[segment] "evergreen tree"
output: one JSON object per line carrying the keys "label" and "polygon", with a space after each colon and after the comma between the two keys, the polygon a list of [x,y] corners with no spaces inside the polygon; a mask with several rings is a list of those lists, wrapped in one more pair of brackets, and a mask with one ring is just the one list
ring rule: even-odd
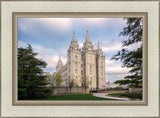
{"label": "evergreen tree", "polygon": [[116,84],[125,85],[127,84],[134,88],[140,87],[141,89],[142,85],[142,43],[141,46],[139,48],[132,50],[127,49],[126,47],[137,43],[142,42],[142,31],[143,33],[142,24],[142,18],[126,18],[127,20],[127,27],[124,27],[123,31],[119,33],[121,34],[119,35],[126,36],[127,36],[128,39],[122,42],[123,46],[122,44],[123,49],[120,50],[122,51],[118,51],[118,53],[112,57],[112,59],[117,60],[123,61],[122,62],[122,67],[126,67],[132,69],[129,71],[130,75],[126,76],[123,80],[119,80],[115,81]]}
{"label": "evergreen tree", "polygon": [[36,58],[37,53],[33,52],[31,45],[27,45],[29,46],[26,48],[18,48],[18,99],[30,99],[35,98],[46,97],[50,95],[51,90],[46,86],[49,84],[46,78],[46,76],[43,71],[42,68],[45,68],[47,64],[46,62],[40,59]]}

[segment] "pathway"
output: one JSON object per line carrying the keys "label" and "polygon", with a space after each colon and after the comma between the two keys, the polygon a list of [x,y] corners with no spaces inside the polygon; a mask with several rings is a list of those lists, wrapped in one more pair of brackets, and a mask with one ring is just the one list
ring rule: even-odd
{"label": "pathway", "polygon": [[116,99],[123,100],[131,100],[128,98],[124,98],[116,97],[108,96],[108,94],[106,93],[93,93],[93,96],[104,98]]}

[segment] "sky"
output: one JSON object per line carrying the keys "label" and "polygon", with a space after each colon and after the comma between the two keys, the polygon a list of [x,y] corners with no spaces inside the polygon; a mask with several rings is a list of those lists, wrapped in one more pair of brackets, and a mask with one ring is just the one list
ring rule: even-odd
{"label": "sky", "polygon": [[[51,72],[51,73],[55,72],[55,70],[59,57],[60,56],[63,62],[63,64],[65,64],[67,60],[67,49],[68,49],[72,39],[73,35],[73,31],[75,31],[76,39],[81,47],[82,47],[84,42],[85,42],[86,32],[86,28],[88,27],[89,36],[95,50],[97,48],[98,40],[100,44],[100,46],[105,55],[105,67],[106,81],[110,81],[113,82],[117,80],[123,79],[123,77],[127,75],[130,69],[126,68],[122,68],[122,63],[119,61],[111,60],[111,59],[118,51],[122,49],[122,41],[126,40],[128,38],[123,36],[119,36],[119,33],[124,30],[122,29],[127,26],[126,25],[126,19],[120,18],[18,18],[18,47],[23,47],[23,48],[27,47],[28,44],[32,44],[31,45],[34,51],[38,53],[37,57],[47,62],[47,67],[43,70],[46,72]],[[127,48],[132,49],[139,47],[139,44],[134,44]]]}

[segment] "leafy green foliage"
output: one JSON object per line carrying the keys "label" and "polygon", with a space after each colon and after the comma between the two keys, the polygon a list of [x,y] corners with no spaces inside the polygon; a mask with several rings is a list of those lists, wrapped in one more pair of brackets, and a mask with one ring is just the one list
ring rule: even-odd
{"label": "leafy green foliage", "polygon": [[60,74],[56,73],[52,74],[50,73],[48,73],[46,74],[49,79],[51,84],[53,84],[51,86],[59,87],[63,81],[63,80]]}
{"label": "leafy green foliage", "polygon": [[133,100],[136,99],[142,99],[142,92],[137,92],[139,93],[133,92],[135,93],[112,93],[108,94],[109,96],[120,97],[127,97]]}
{"label": "leafy green foliage", "polygon": [[136,99],[138,99],[142,100],[142,93],[137,92],[139,93],[133,92],[135,93],[124,93],[120,96],[125,97],[127,97],[133,100]]}
{"label": "leafy green foliage", "polygon": [[61,84],[63,80],[62,79],[62,78],[60,74],[57,73],[53,76],[55,76],[55,82],[57,87],[59,87]]}
{"label": "leafy green foliage", "polygon": [[118,51],[118,53],[111,58],[117,61],[118,60],[120,60],[122,63],[122,67],[126,67],[132,69],[128,72],[131,74],[127,76],[122,80],[115,81],[116,84],[125,85],[127,84],[134,88],[140,87],[141,89],[142,85],[142,43],[141,46],[138,48],[133,50],[129,50],[124,47],[126,47],[131,45],[134,44],[141,43],[142,41],[142,31],[143,33],[142,24],[142,18],[127,18],[127,28],[126,26],[120,34],[120,35],[129,37],[127,38],[129,39],[122,42],[122,45],[124,48],[120,50],[122,51]]}
{"label": "leafy green foliage", "polygon": [[40,59],[36,58],[37,54],[38,53],[33,52],[31,45],[27,45],[29,46],[26,48],[18,48],[18,99],[29,99],[36,98],[45,97],[49,96],[51,92],[50,88],[49,88],[45,86],[49,84],[46,78],[46,76],[43,71],[42,68],[45,68],[47,64],[46,62]]}
{"label": "leafy green foliage", "polygon": [[142,35],[143,29],[142,22],[142,18],[126,18],[127,20],[127,27],[124,28],[122,32],[120,32],[120,35],[124,36],[128,36],[128,40],[124,41],[123,42],[123,46],[128,46],[132,44],[137,43],[142,41]]}

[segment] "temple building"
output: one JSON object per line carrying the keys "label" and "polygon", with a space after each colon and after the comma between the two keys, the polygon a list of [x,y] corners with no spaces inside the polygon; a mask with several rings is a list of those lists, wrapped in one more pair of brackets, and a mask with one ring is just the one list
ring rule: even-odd
{"label": "temple building", "polygon": [[[100,47],[99,43],[98,41],[97,49],[94,49],[93,45],[89,37],[89,36],[88,27],[87,29],[85,43],[84,41],[83,46],[81,49],[80,47],[77,40],[76,39],[75,32],[73,32],[73,38],[70,45],[68,50],[67,51],[67,62],[64,66],[60,56],[56,67],[56,72],[62,75],[62,77],[64,81],[68,81],[68,83],[72,81],[74,82],[74,86],[82,87],[86,86],[93,89],[93,90],[97,90],[104,89],[106,83],[105,72],[105,55],[104,55],[102,50]],[[66,82],[63,82],[63,86],[65,83]]]}

